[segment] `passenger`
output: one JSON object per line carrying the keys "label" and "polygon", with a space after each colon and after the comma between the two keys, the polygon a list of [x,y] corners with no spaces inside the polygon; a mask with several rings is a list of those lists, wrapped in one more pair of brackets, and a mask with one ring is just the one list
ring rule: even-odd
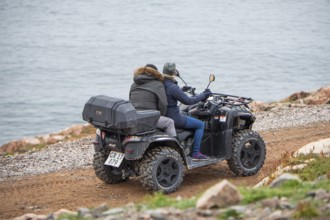
{"label": "passenger", "polygon": [[133,106],[138,110],[159,110],[161,115],[156,126],[158,128],[165,131],[168,135],[176,138],[176,132],[174,122],[171,118],[165,117],[167,108],[167,100],[164,86],[163,82],[164,78],[162,73],[158,72],[158,70],[156,66],[152,64],[148,64],[144,67],[139,67],[134,73],[134,82],[131,86],[129,94],[129,99]]}
{"label": "passenger", "polygon": [[191,105],[199,102],[208,98],[211,93],[210,90],[206,90],[202,93],[196,96],[192,97],[187,96],[177,84],[177,82],[174,77],[178,74],[175,63],[165,63],[163,69],[164,78],[165,78],[164,82],[167,98],[168,103],[166,116],[173,119],[175,123],[175,128],[191,129],[195,129],[193,151],[192,156],[194,160],[205,160],[210,159],[205,155],[200,152],[200,147],[202,139],[204,132],[204,123],[198,119],[180,114],[178,105],[178,101],[186,105]]}

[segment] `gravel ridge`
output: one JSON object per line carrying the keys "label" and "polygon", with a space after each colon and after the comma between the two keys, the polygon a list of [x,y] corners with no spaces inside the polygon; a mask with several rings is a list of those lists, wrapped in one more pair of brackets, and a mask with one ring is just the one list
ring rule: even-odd
{"label": "gravel ridge", "polygon": [[[61,170],[68,170],[78,168],[83,168],[92,167],[92,163],[94,148],[92,144],[93,138],[83,138],[78,140],[58,143],[50,145],[39,151],[32,151],[22,154],[18,154],[10,156],[0,156],[0,181],[4,181],[8,179],[14,178],[14,179],[26,176],[42,174],[54,172]],[[278,107],[268,111],[263,111],[254,113],[256,117],[256,121],[253,126],[253,130],[260,132],[269,130],[307,125],[310,124],[320,122],[330,121],[330,104],[326,105],[316,105],[288,107]]]}

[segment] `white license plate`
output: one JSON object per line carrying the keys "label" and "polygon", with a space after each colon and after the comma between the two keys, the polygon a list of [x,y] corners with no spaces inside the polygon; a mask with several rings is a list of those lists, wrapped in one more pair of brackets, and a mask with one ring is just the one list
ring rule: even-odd
{"label": "white license plate", "polygon": [[107,159],[104,164],[107,165],[115,167],[119,167],[123,160],[125,156],[125,154],[119,152],[113,151],[111,151]]}

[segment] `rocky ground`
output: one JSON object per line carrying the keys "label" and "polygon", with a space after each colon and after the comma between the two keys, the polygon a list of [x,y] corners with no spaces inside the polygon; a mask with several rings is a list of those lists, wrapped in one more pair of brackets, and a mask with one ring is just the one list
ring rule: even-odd
{"label": "rocky ground", "polygon": [[[105,184],[96,178],[91,167],[93,148],[91,144],[92,136],[72,141],[63,141],[50,145],[39,151],[30,151],[26,153],[7,156],[0,156],[0,219],[7,219],[27,213],[47,214],[63,208],[74,210],[82,206],[94,207],[102,203],[106,203],[111,207],[117,207],[132,202],[138,202],[147,194],[136,179],[131,179],[123,184],[109,185]],[[267,158],[264,166],[258,174],[252,177],[235,177],[224,163],[187,171],[183,184],[179,191],[169,196],[189,198],[202,192],[222,179],[228,179],[236,185],[252,186],[256,184],[268,175],[278,166],[282,156],[286,152],[292,152],[313,141],[330,137],[330,104],[310,105],[298,100],[298,103],[289,103],[269,104],[257,103],[253,106],[257,118],[254,129],[262,135],[267,145]],[[203,174],[203,179],[199,178]]]}

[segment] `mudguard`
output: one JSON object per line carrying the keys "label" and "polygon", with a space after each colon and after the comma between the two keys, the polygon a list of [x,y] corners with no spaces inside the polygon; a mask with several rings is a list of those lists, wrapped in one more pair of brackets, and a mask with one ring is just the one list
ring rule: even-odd
{"label": "mudguard", "polygon": [[100,134],[97,133],[95,139],[95,141],[93,143],[94,147],[94,151],[96,152],[100,152],[103,147],[102,146],[102,140]]}
{"label": "mudguard", "polygon": [[246,122],[242,125],[242,126],[247,129],[251,129],[251,127],[255,120],[255,116],[250,112],[248,110],[242,111],[243,110],[238,111],[227,107],[223,107],[221,110],[226,113],[222,113],[222,115],[226,115],[227,121],[226,120],[225,126],[222,127],[222,130],[227,130],[232,129],[241,124],[239,121],[236,121],[237,124],[235,126],[235,120],[238,120]]}
{"label": "mudguard", "polygon": [[161,132],[157,132],[150,135],[149,135],[133,138],[124,144],[125,148],[125,159],[128,160],[137,160],[141,159],[147,150],[154,147],[161,146],[166,146],[180,149],[180,153],[183,157],[184,153],[183,149],[180,145],[176,139],[176,138],[168,136],[167,134]]}

